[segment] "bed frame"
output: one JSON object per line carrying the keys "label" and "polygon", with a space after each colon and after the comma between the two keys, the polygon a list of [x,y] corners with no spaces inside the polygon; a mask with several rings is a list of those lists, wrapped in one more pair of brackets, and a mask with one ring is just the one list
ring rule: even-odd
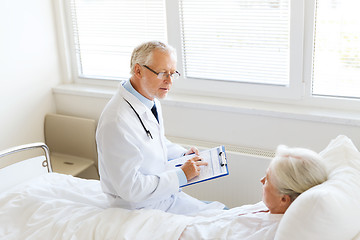
{"label": "bed frame", "polygon": [[[52,169],[50,159],[49,149],[47,145],[41,142],[35,142],[37,143],[32,143],[18,146],[7,149],[0,151],[0,159],[21,152],[23,152],[35,149],[40,149],[43,151],[43,155],[31,158],[12,164],[1,169],[0,175],[0,179],[4,179],[7,183],[0,186],[0,192],[10,188],[20,183],[25,182],[29,180],[42,174],[48,173],[52,172]],[[15,178],[12,176],[18,176]]]}
{"label": "bed frame", "polygon": [[44,153],[45,159],[42,163],[43,168],[44,167],[47,167],[48,172],[52,172],[52,170],[50,160],[50,153],[49,149],[47,145],[41,142],[36,142],[38,143],[33,143],[17,146],[1,151],[0,152],[0,158],[13,154],[24,151],[41,148],[42,149]]}

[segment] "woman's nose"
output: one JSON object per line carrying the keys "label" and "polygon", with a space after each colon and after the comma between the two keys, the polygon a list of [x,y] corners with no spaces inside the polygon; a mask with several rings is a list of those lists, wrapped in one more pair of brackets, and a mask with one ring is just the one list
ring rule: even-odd
{"label": "woman's nose", "polygon": [[265,182],[265,177],[262,177],[260,180],[260,181],[263,185]]}

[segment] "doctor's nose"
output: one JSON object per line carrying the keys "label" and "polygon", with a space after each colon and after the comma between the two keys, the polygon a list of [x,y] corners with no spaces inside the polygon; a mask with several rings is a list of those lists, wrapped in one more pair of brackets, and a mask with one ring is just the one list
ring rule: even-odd
{"label": "doctor's nose", "polygon": [[165,79],[163,80],[168,83],[173,83],[173,77],[169,74],[167,74]]}

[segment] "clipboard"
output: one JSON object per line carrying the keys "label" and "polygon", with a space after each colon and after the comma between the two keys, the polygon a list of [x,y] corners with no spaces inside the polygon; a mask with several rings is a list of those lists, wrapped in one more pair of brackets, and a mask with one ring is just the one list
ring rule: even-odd
{"label": "clipboard", "polygon": [[[200,171],[200,175],[194,178],[187,182],[188,183],[179,187],[183,187],[210,180],[228,175],[229,173],[226,154],[224,146],[219,146],[214,148],[209,149],[199,152],[199,155],[202,159],[202,161],[205,161],[209,164],[206,166],[200,166],[201,170]],[[185,162],[195,156],[191,154],[192,155],[187,155],[180,158],[175,159],[168,162],[168,169],[179,167]]]}

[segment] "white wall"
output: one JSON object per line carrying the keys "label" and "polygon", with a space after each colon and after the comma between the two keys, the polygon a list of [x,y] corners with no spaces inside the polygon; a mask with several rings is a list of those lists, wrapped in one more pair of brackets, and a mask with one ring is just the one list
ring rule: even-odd
{"label": "white wall", "polygon": [[[211,103],[193,103],[188,100],[180,101],[167,98],[162,103],[166,134],[171,137],[191,139],[202,141],[261,149],[274,151],[279,144],[284,144],[293,147],[306,147],[318,152],[324,149],[330,141],[340,134],[346,135],[353,140],[354,144],[360,148],[360,118],[358,114],[327,109],[308,108],[296,111],[302,107],[291,106],[289,112],[279,109],[264,110],[245,106],[233,107],[212,105]],[[58,113],[90,118],[98,120],[102,110],[110,97],[102,95],[89,93],[81,94],[77,91],[55,91],[55,99]]]}
{"label": "white wall", "polygon": [[[178,104],[170,102],[163,105],[166,133],[171,136],[179,136],[185,138],[221,143],[239,146],[243,146],[268,150],[275,150],[279,144],[283,144],[293,147],[304,147],[309,148],[315,151],[320,151],[325,148],[330,141],[340,134],[346,135],[354,141],[354,144],[360,148],[360,119],[356,115],[357,121],[350,121],[350,119],[339,119],[340,112],[336,112],[337,116],[332,117],[328,114],[321,115],[321,108],[314,115],[307,112],[299,113],[275,111],[253,110],[232,108],[231,110],[221,110],[221,107],[217,107],[213,110],[209,109],[209,105],[205,108],[198,104]],[[311,110],[316,112],[316,108]],[[296,109],[297,105],[292,107]]]}
{"label": "white wall", "polygon": [[55,105],[52,93],[52,88],[61,82],[61,75],[59,63],[54,20],[52,5],[52,1],[46,0],[12,0],[10,1],[1,1],[0,14],[0,127],[1,136],[0,141],[0,149],[4,149],[16,145],[39,141],[43,141],[43,119],[46,112],[55,112]]}

